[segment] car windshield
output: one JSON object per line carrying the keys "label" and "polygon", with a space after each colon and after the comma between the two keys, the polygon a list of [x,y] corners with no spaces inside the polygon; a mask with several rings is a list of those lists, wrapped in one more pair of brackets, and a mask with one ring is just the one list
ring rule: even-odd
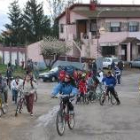
{"label": "car windshield", "polygon": [[114,62],[119,62],[119,59],[113,59]]}
{"label": "car windshield", "polygon": [[56,67],[52,69],[51,68],[50,72],[57,72],[58,71],[58,67]]}

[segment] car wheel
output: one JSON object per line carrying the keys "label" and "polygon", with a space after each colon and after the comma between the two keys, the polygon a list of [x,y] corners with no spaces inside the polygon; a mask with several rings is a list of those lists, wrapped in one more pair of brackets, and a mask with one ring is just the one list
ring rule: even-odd
{"label": "car wheel", "polygon": [[55,76],[54,78],[53,76],[51,79],[52,82],[55,82],[56,80]]}
{"label": "car wheel", "polygon": [[133,67],[131,63],[129,64],[130,68],[134,68]]}

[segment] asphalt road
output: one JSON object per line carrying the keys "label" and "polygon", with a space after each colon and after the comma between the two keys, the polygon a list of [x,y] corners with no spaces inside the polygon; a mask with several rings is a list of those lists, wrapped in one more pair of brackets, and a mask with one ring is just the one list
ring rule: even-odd
{"label": "asphalt road", "polygon": [[37,103],[35,103],[34,112],[34,116],[31,118],[24,107],[23,113],[16,118],[14,117],[15,107],[9,100],[9,112],[0,119],[0,139],[7,140],[93,140],[91,139],[98,140],[140,140],[140,97],[138,89],[138,84],[140,74],[138,70],[134,72],[124,72],[124,75],[122,79],[122,84],[117,86],[116,89],[121,101],[121,105],[117,106],[112,106],[111,104],[107,104],[104,106],[100,106],[99,102],[87,105],[75,105],[76,120],[76,124],[74,130],[70,131],[67,126],[65,133],[61,138],[57,133],[55,123],[56,113],[58,109],[59,99],[51,99],[49,96],[55,83],[39,83],[39,88],[38,92],[39,94],[39,98]]}

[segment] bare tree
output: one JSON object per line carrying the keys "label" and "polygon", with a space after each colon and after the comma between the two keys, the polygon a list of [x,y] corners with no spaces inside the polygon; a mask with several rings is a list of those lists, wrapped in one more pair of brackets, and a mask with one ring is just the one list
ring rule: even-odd
{"label": "bare tree", "polygon": [[43,41],[42,40],[40,47],[41,45],[41,52],[43,56],[44,60],[45,63],[47,68],[51,69],[54,64],[58,59],[61,55],[65,55],[69,50],[70,52],[70,47],[67,45],[66,44],[64,41],[61,41],[56,38],[48,36],[49,37],[44,38]]}
{"label": "bare tree", "polygon": [[66,0],[68,1],[64,0],[46,0],[48,4],[50,10],[52,21],[54,21],[58,15],[64,11],[66,7],[68,7],[74,3],[78,2],[78,0]]}

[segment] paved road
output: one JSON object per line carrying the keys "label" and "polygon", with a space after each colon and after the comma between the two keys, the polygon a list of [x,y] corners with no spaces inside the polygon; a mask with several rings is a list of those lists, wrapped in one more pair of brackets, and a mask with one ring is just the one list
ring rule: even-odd
{"label": "paved road", "polygon": [[34,108],[34,118],[30,117],[25,108],[24,107],[23,113],[16,118],[14,116],[15,105],[13,105],[10,101],[9,106],[9,112],[4,116],[0,119],[0,138],[4,140],[72,140],[70,139],[77,140],[93,140],[91,139],[98,140],[140,140],[140,96],[138,90],[138,86],[139,76],[138,71],[137,73],[129,75],[125,73],[123,77],[122,84],[116,87],[121,101],[121,106],[113,106],[109,104],[104,106],[100,106],[98,102],[93,104],[85,105],[79,105],[75,106],[76,118],[76,124],[75,128],[72,132],[67,128],[64,136],[62,137],[58,136],[55,126],[55,116],[58,109],[58,105],[59,101],[55,98],[54,100],[50,99],[49,95],[54,85],[53,83],[43,83],[39,85],[39,99]]}
{"label": "paved road", "polygon": [[[121,85],[117,86],[117,90],[121,101],[121,105],[119,106],[114,106],[110,105],[100,106],[99,103],[92,104],[88,105],[77,105],[75,109],[76,113],[76,124],[75,128],[72,132],[67,128],[64,136],[62,137],[58,136],[58,135],[55,128],[55,120],[53,119],[50,120],[50,124],[40,123],[39,123],[41,126],[37,128],[34,132],[38,132],[38,134],[34,135],[34,133],[32,134],[36,137],[31,137],[35,140],[38,140],[35,138],[38,138],[38,135],[41,131],[41,139],[39,140],[72,140],[70,139],[77,140],[92,140],[90,139],[99,140],[139,140],[140,138],[140,96],[138,92],[138,86],[139,74],[133,74],[129,76],[128,75],[123,77],[123,80]],[[53,113],[49,113],[50,117],[52,115],[53,117]],[[55,112],[54,110],[51,112]],[[46,117],[48,117],[47,114]]]}

